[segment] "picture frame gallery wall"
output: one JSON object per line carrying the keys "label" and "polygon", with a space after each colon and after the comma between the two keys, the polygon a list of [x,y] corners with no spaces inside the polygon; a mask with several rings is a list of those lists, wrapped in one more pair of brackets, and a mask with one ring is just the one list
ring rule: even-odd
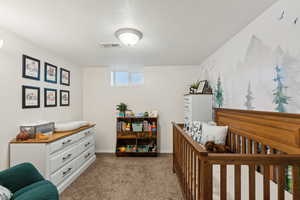
{"label": "picture frame gallery wall", "polygon": [[[58,94],[59,96],[59,106],[70,106],[70,91],[65,88],[70,86],[71,78],[71,72],[67,69],[59,67],[53,64],[48,62],[44,62],[44,82],[51,84],[53,84],[53,87],[47,87],[41,88],[34,84],[31,85],[27,84],[22,86],[22,109],[41,108],[41,92],[43,92],[44,102],[44,106],[45,108],[58,106]],[[37,81],[41,81],[41,61],[38,59],[24,54],[22,57],[22,76],[24,79],[28,79]],[[60,79],[59,84],[57,83]]]}

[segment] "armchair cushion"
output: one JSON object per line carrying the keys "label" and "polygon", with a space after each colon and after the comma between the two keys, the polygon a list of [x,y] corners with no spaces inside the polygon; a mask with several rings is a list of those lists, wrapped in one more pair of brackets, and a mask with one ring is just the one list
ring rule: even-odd
{"label": "armchair cushion", "polygon": [[24,164],[17,165],[4,171],[0,172],[0,185],[1,185],[7,188],[13,193],[34,183],[44,180],[42,176],[32,164],[28,163],[22,163]]}
{"label": "armchair cushion", "polygon": [[19,190],[13,195],[12,200],[58,200],[59,198],[58,192],[57,189],[51,182],[47,181],[40,181],[23,188]]}

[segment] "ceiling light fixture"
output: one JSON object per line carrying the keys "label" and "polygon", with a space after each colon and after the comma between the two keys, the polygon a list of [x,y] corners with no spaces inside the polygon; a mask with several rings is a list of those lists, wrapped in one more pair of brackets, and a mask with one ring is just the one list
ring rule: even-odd
{"label": "ceiling light fixture", "polygon": [[140,40],[142,39],[143,35],[139,30],[131,28],[122,28],[118,30],[117,30],[115,34],[116,37],[124,44],[128,46],[132,46],[136,45],[139,41]]}

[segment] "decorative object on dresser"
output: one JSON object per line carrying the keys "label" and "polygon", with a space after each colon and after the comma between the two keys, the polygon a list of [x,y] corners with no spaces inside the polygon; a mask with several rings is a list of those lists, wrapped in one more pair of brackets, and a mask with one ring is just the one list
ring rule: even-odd
{"label": "decorative object on dresser", "polygon": [[40,60],[37,59],[26,55],[23,55],[22,64],[22,72],[23,78],[26,78],[36,80],[40,80]]}
{"label": "decorative object on dresser", "polygon": [[33,164],[46,179],[50,181],[55,185],[56,185],[60,193],[78,177],[95,159],[95,152],[94,125],[88,125],[71,131],[59,132],[55,132],[46,139],[39,139],[38,137],[24,141],[20,141],[14,140],[10,142],[10,167],[25,162],[29,162]]}
{"label": "decorative object on dresser", "polygon": [[57,91],[56,89],[44,88],[44,106],[47,107],[56,107],[57,105]]}
{"label": "decorative object on dresser", "polygon": [[57,69],[59,69],[55,66],[49,63],[45,62],[44,67],[44,71],[45,75],[44,79],[45,81],[51,83],[55,83],[56,85],[57,81]]}
{"label": "decorative object on dresser", "polygon": [[70,86],[70,71],[63,68],[60,68],[60,84],[63,85]]}
{"label": "decorative object on dresser", "polygon": [[189,129],[189,124],[195,121],[207,122],[212,121],[213,115],[213,96],[210,94],[188,94],[184,96],[184,122],[185,128]]}
{"label": "decorative object on dresser", "polygon": [[207,80],[198,81],[200,80],[197,81],[191,84],[189,91],[189,94],[212,94],[212,90],[209,85]]}
{"label": "decorative object on dresser", "polygon": [[54,122],[44,121],[37,121],[39,122],[29,123],[28,123],[20,125],[20,132],[25,132],[29,134],[29,138],[32,139],[34,139],[37,133],[41,133],[47,135],[51,135],[53,134],[55,125]]}
{"label": "decorative object on dresser", "polygon": [[200,84],[200,81],[199,80],[191,84],[190,88],[189,89],[189,93],[192,94],[196,94]]}
{"label": "decorative object on dresser", "polygon": [[70,104],[70,92],[66,90],[60,90],[60,106],[69,106]]}
{"label": "decorative object on dresser", "polygon": [[23,109],[32,108],[39,108],[40,106],[40,89],[39,87],[27,86],[22,86],[22,107]]}
{"label": "decorative object on dresser", "polygon": [[117,117],[117,130],[116,153],[117,156],[157,156],[158,152],[158,128],[157,130],[158,122],[158,117]]}

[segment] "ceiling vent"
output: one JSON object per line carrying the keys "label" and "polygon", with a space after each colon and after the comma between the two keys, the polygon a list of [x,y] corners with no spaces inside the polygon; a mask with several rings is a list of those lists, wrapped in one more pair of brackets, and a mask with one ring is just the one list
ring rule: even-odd
{"label": "ceiling vent", "polygon": [[100,46],[103,48],[117,48],[121,47],[121,45],[117,43],[100,43]]}

